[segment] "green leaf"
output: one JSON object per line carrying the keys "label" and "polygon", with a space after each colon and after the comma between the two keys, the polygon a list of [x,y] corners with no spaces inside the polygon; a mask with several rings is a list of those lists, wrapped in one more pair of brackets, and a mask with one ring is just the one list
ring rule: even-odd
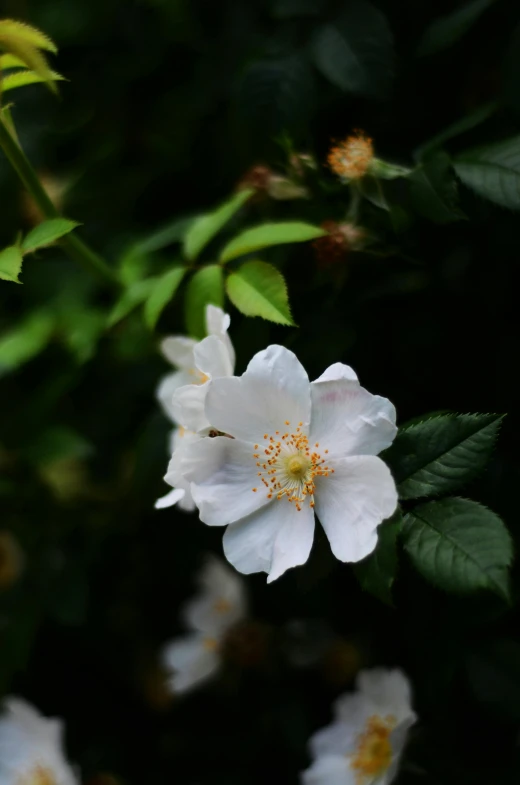
{"label": "green leaf", "polygon": [[220,255],[220,260],[226,262],[238,257],[266,247],[289,243],[304,242],[323,236],[327,233],[320,228],[303,222],[288,222],[286,223],[269,223],[250,229],[246,230],[234,238],[225,246]]}
{"label": "green leaf", "polygon": [[378,542],[375,550],[367,557],[354,565],[354,571],[361,586],[364,590],[369,592],[386,604],[392,605],[392,589],[397,569],[397,540],[402,524],[402,515],[399,510],[392,518],[378,526]]}
{"label": "green leaf", "polygon": [[18,71],[18,72],[6,75],[1,81],[1,91],[4,92],[14,89],[32,84],[44,82],[48,81],[49,79],[53,81],[62,81],[66,78],[54,71],[50,71],[47,78],[28,70]]}
{"label": "green leaf", "polygon": [[190,335],[197,338],[203,338],[206,334],[205,308],[207,304],[212,304],[222,308],[224,303],[224,290],[223,271],[221,266],[214,264],[204,266],[193,275],[186,288],[185,303],[185,318],[187,330]]}
{"label": "green leaf", "polygon": [[156,282],[145,304],[144,309],[145,322],[150,329],[154,328],[164,308],[173,297],[179,286],[186,271],[185,267],[179,266],[172,269],[156,280]]}
{"label": "green leaf", "polygon": [[30,253],[42,247],[48,246],[73,230],[80,225],[78,222],[63,218],[57,218],[44,221],[30,231],[24,239],[21,246],[23,253]]}
{"label": "green leaf", "polygon": [[374,177],[387,180],[391,180],[404,177],[408,177],[411,173],[413,169],[399,165],[387,162],[380,159],[374,158],[370,166],[370,172]]}
{"label": "green leaf", "polygon": [[60,314],[60,338],[79,363],[87,362],[94,356],[97,344],[106,327],[106,313],[91,306],[85,307],[78,303],[75,309]]}
{"label": "green leaf", "polygon": [[157,282],[157,278],[153,277],[130,284],[115,305],[108,318],[107,326],[111,327],[131,313],[134,309],[148,298]]}
{"label": "green leaf", "polygon": [[503,416],[496,414],[472,414],[454,415],[446,414],[400,429],[393,443],[382,456],[392,470],[401,499],[410,499],[450,492],[471,480],[483,470],[488,461],[494,445]]}
{"label": "green leaf", "polygon": [[26,68],[25,63],[19,58],[14,55],[10,54],[4,54],[0,56],[0,70],[2,71],[7,70],[13,68]]}
{"label": "green leaf", "polygon": [[366,95],[381,98],[386,97],[391,86],[394,68],[394,58],[392,34],[385,16],[370,3],[365,0],[351,0],[333,24],[326,24],[318,28],[311,43],[311,55],[318,70],[331,82],[345,92]]}
{"label": "green leaf", "polygon": [[433,150],[442,146],[446,142],[478,126],[494,114],[497,110],[499,105],[498,102],[490,102],[479,107],[475,110],[449,126],[424,143],[414,151],[414,157],[420,160]]}
{"label": "green leaf", "polygon": [[18,276],[21,271],[23,259],[20,250],[17,246],[10,246],[0,252],[0,279],[17,283],[21,283],[18,278]]}
{"label": "green leaf", "polygon": [[182,241],[196,219],[192,217],[184,217],[173,221],[132,246],[131,251],[139,255],[144,255],[152,253],[174,244]]}
{"label": "green leaf", "polygon": [[7,332],[0,336],[0,375],[8,371],[14,370],[31,359],[42,351],[48,344],[53,332],[55,323],[54,315],[46,311],[42,311],[31,314],[23,321]]}
{"label": "green leaf", "polygon": [[271,265],[261,261],[251,261],[242,265],[239,270],[228,276],[226,283],[226,291],[232,303],[244,314],[248,316],[258,316],[277,323],[287,325],[294,325],[290,311],[286,283],[281,273]]}
{"label": "green leaf", "polygon": [[481,196],[490,200],[501,206],[512,209],[520,209],[520,135],[502,142],[468,152],[458,157],[454,163],[455,171],[464,184]]}
{"label": "green leaf", "polygon": [[449,592],[464,594],[483,589],[489,590],[507,600],[509,596],[508,569],[513,557],[512,542],[506,527],[498,515],[476,502],[460,498],[449,498],[438,501],[432,501],[420,505],[406,515],[404,519],[403,534],[405,548],[417,570],[431,583]]}
{"label": "green leaf", "polygon": [[14,36],[37,48],[46,50],[56,54],[58,50],[53,41],[44,33],[36,28],[31,26],[24,22],[10,19],[2,19],[0,22],[0,37],[5,35]]}
{"label": "green leaf", "polygon": [[19,60],[30,70],[41,76],[43,82],[47,84],[53,92],[57,92],[52,80],[52,72],[44,55],[31,43],[13,34],[1,32],[1,21],[0,23],[0,48],[2,48],[8,53],[13,55]]}
{"label": "green leaf", "polygon": [[450,47],[463,37],[466,33],[485,11],[493,4],[496,0],[473,0],[449,14],[436,19],[425,31],[420,40],[417,49],[417,56],[427,56]]}
{"label": "green leaf", "polygon": [[414,170],[408,180],[412,207],[416,212],[435,223],[444,224],[460,220],[465,217],[458,207],[458,198],[457,183],[454,176],[451,161],[448,155],[441,150],[424,159],[422,163]]}
{"label": "green leaf", "polygon": [[250,197],[254,193],[254,189],[246,189],[236,194],[212,213],[200,217],[193,222],[187,231],[184,242],[184,251],[187,258],[191,260],[195,259],[212,238],[223,228]]}
{"label": "green leaf", "polygon": [[391,208],[386,197],[382,183],[374,177],[370,175],[365,175],[358,183],[359,192],[365,199],[375,206],[388,212],[391,212]]}

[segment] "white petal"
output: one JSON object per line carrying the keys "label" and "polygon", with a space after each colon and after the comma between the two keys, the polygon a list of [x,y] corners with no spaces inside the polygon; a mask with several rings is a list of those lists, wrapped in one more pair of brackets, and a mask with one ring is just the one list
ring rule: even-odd
{"label": "white petal", "polygon": [[185,606],[183,615],[188,627],[194,630],[220,638],[228,629],[246,616],[247,610],[247,601],[244,582],[237,573],[220,560],[212,556],[207,559],[204,567],[199,576],[199,581],[201,589],[198,595]]}
{"label": "white petal", "polygon": [[218,651],[213,642],[202,635],[195,634],[178,638],[174,640],[164,648],[162,656],[163,664],[171,673],[169,684],[174,693],[182,693],[187,691],[207,680],[218,670],[220,662]]}
{"label": "white petal", "polygon": [[334,381],[344,379],[354,381],[358,381],[358,377],[352,368],[342,363],[335,363],[327,368],[325,371],[314,383],[319,383],[327,381]]}
{"label": "white petal", "polygon": [[[195,502],[198,506],[201,520],[208,525],[225,525],[240,519],[268,503],[267,494],[257,475],[258,471],[256,464],[254,445],[223,436],[202,438],[190,445],[184,453],[181,463],[181,472],[186,479],[191,482],[191,489]],[[252,490],[258,486],[257,492]]]}
{"label": "white petal", "polygon": [[360,386],[358,382],[343,378],[335,380],[313,382],[311,386],[312,408],[310,442],[319,442],[321,449],[328,449],[331,456],[364,455],[376,455],[391,444],[397,433],[395,408],[387,399],[373,395]]}
{"label": "white petal", "polygon": [[156,396],[166,416],[173,422],[177,422],[173,408],[173,397],[176,390],[181,387],[193,383],[193,376],[184,371],[177,371],[162,378],[156,390]]}
{"label": "white petal", "polygon": [[61,720],[42,717],[33,706],[18,698],[7,698],[4,703],[5,711],[0,719],[0,781],[3,785],[20,782],[34,775],[34,769],[38,766],[49,769],[56,781],[64,785],[77,785],[77,778],[65,757],[62,740],[63,724]]}
{"label": "white petal", "polygon": [[206,326],[208,335],[215,335],[221,338],[226,347],[231,363],[233,370],[235,363],[235,354],[233,346],[227,332],[230,325],[230,316],[222,311],[219,307],[210,304],[206,306]]}
{"label": "white petal", "polygon": [[314,533],[314,513],[308,504],[299,509],[285,498],[275,499],[267,506],[228,527],[224,535],[223,543],[225,556],[240,572],[247,574],[263,571],[268,573],[269,583],[282,575],[287,569],[303,564],[307,561],[312,545]]}
{"label": "white petal", "polygon": [[390,743],[392,748],[393,756],[392,761],[387,771],[385,783],[390,784],[396,776],[399,766],[401,757],[408,738],[408,734],[410,729],[417,719],[416,715],[413,712],[409,717],[401,722],[390,734]]}
{"label": "white petal", "polygon": [[[174,492],[177,491],[177,497],[176,502],[181,510],[187,511],[191,511],[195,509],[195,504],[192,497],[190,482],[184,478],[181,469],[182,459],[189,445],[201,439],[202,437],[181,427],[174,430],[171,436],[171,441],[173,449],[173,453],[168,466],[167,472],[164,478],[166,482],[174,488]],[[166,502],[168,497],[164,497],[161,501]]]}
{"label": "white petal", "polygon": [[209,381],[199,385],[189,384],[177,389],[174,394],[171,408],[176,421],[182,424],[185,428],[196,432],[209,428],[210,424],[205,415],[205,402],[209,386]]}
{"label": "white petal", "polygon": [[335,471],[327,477],[316,477],[315,509],[329,540],[334,555],[340,560],[346,562],[357,562],[372,552],[377,543],[377,526],[385,519],[391,516],[396,508],[398,499],[395,483],[389,470],[382,460],[374,456],[359,456],[330,462]]}
{"label": "white petal", "polygon": [[276,429],[282,432],[297,428],[299,421],[308,424],[310,417],[310,386],[306,372],[294,354],[282,346],[273,345],[254,356],[243,376],[213,380],[206,401],[206,417],[215,428],[241,439],[254,442],[260,441],[264,433],[274,436]]}
{"label": "white petal", "polygon": [[329,725],[315,733],[311,738],[309,743],[313,756],[317,758],[326,755],[348,755],[354,752],[359,734],[364,730],[367,719],[376,713],[374,705],[364,696],[359,693],[346,693],[338,698],[334,705],[336,720]]}
{"label": "white petal", "polygon": [[359,691],[369,698],[377,706],[377,712],[383,716],[388,715],[394,716],[399,723],[413,714],[411,702],[411,688],[410,683],[405,674],[400,669],[388,669],[377,668],[362,671],[357,675],[356,685]]}
{"label": "white petal", "polygon": [[188,370],[194,367],[194,361],[193,352],[194,348],[197,343],[194,339],[182,336],[173,336],[165,338],[161,343],[160,348],[163,356],[171,363],[178,368]]}
{"label": "white petal", "polygon": [[212,378],[226,377],[232,376],[234,365],[229,353],[228,349],[222,339],[214,335],[210,335],[196,346],[194,350],[194,355],[196,367],[205,374]]}
{"label": "white petal", "polygon": [[173,506],[183,498],[185,494],[185,490],[180,488],[175,488],[164,496],[157,499],[154,505],[155,509],[165,509]]}
{"label": "white petal", "polygon": [[226,333],[230,325],[230,316],[219,307],[209,303],[206,307],[205,317],[206,321],[206,331],[208,335],[220,335]]}
{"label": "white petal", "polygon": [[318,759],[305,771],[301,775],[301,781],[302,785],[359,785],[347,759],[340,756],[326,756]]}

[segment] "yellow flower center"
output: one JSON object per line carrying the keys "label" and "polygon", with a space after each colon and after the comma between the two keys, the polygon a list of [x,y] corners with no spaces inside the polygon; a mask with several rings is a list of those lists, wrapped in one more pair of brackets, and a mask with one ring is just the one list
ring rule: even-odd
{"label": "yellow flower center", "polygon": [[205,637],[203,641],[203,645],[206,650],[211,651],[216,651],[219,647],[219,643],[217,639],[213,637]]}
{"label": "yellow flower center", "polygon": [[56,779],[51,769],[38,765],[36,766],[17,780],[17,785],[57,785]]}
{"label": "yellow flower center", "polygon": [[[335,471],[326,465],[326,460],[318,451],[319,443],[310,446],[308,437],[302,431],[303,422],[300,422],[293,433],[288,432],[281,434],[277,430],[274,435],[264,434],[265,447],[255,444],[253,457],[259,470],[258,475],[267,492],[268,499],[285,497],[294,504],[298,510],[302,510],[302,505],[308,498],[310,506],[314,507],[315,478],[319,476],[327,477]],[[260,488],[253,488],[252,492],[257,492]],[[285,425],[289,426],[290,422],[285,420]],[[327,454],[329,450],[325,449],[322,453]]]}
{"label": "yellow flower center", "polygon": [[384,718],[376,715],[369,718],[364,730],[358,737],[356,750],[350,761],[351,766],[356,773],[356,781],[361,785],[365,780],[381,774],[389,767],[392,759],[392,748],[390,742],[390,735],[396,723],[395,717],[389,716]]}
{"label": "yellow flower center", "polygon": [[195,368],[190,368],[188,372],[190,376],[193,376],[194,378],[193,384],[200,385],[208,381],[209,380],[209,376],[199,370]]}
{"label": "yellow flower center", "polygon": [[348,180],[361,178],[365,175],[373,159],[374,152],[372,140],[359,130],[354,133],[343,141],[332,147],[328,155],[328,164],[332,171],[340,177]]}

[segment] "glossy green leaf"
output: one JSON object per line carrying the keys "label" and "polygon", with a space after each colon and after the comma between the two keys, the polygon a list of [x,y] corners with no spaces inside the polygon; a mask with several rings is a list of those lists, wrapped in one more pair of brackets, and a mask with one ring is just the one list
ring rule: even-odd
{"label": "glossy green leaf", "polygon": [[17,283],[21,283],[18,278],[20,272],[22,267],[23,259],[20,249],[16,246],[10,246],[1,251],[0,252],[0,279]]}
{"label": "glossy green leaf", "polygon": [[466,34],[483,13],[493,4],[496,0],[473,0],[450,13],[435,20],[425,31],[418,44],[417,51],[417,56],[427,56],[450,47]]}
{"label": "glossy green leaf", "polygon": [[114,307],[108,318],[108,327],[112,326],[124,318],[148,298],[158,279],[154,277],[139,281],[129,285],[117,302]]}
{"label": "glossy green leaf", "polygon": [[215,264],[204,266],[193,275],[186,288],[185,301],[185,318],[187,330],[190,335],[197,338],[204,338],[206,334],[205,308],[207,304],[217,305],[222,308],[224,303],[224,287],[223,270],[221,266]]}
{"label": "glossy green leaf", "polygon": [[170,270],[162,276],[158,278],[148,298],[145,303],[144,310],[145,322],[150,329],[154,328],[163,310],[174,296],[183,278],[186,271],[185,267],[179,266]]}
{"label": "glossy green leaf", "polygon": [[450,158],[444,151],[438,151],[424,159],[420,165],[413,171],[408,180],[411,205],[416,212],[435,223],[444,224],[460,220],[465,217],[458,207],[458,194],[457,183]]}
{"label": "glossy green leaf", "polygon": [[354,565],[354,571],[361,586],[364,590],[369,592],[386,604],[392,605],[392,588],[397,570],[397,541],[402,523],[402,516],[399,510],[392,518],[378,526],[378,540],[376,548],[369,556]]}
{"label": "glossy green leaf", "polygon": [[80,225],[78,222],[63,218],[57,218],[44,221],[29,232],[22,242],[22,250],[24,254],[32,252],[40,248],[48,246],[72,231]]}
{"label": "glossy green leaf", "polygon": [[54,315],[47,311],[41,311],[32,314],[8,331],[0,335],[0,375],[17,368],[37,355],[46,347],[50,340],[55,326]]}
{"label": "glossy green leaf", "polygon": [[186,234],[184,242],[184,251],[187,258],[191,260],[195,259],[209,242],[230,220],[251,196],[255,191],[252,189],[246,189],[236,194],[212,213],[202,216],[192,222]]}
{"label": "glossy green leaf", "polygon": [[385,16],[374,6],[365,0],[351,0],[335,20],[318,28],[315,33],[311,43],[311,55],[318,70],[331,82],[345,92],[360,94],[383,98],[387,96],[393,78],[394,64],[393,39],[391,31]]}
{"label": "glossy green leaf", "polygon": [[24,70],[5,75],[1,81],[1,89],[4,93],[10,90],[37,83],[45,82],[49,79],[53,81],[63,81],[65,77],[54,71],[50,71],[49,77],[45,78],[41,75],[29,70]]}
{"label": "glossy green leaf", "polygon": [[474,501],[460,498],[449,498],[421,504],[404,517],[403,536],[405,549],[417,570],[429,581],[445,591],[464,594],[483,589],[489,590],[506,599],[509,597],[509,580],[508,569],[513,557],[512,541],[503,521],[492,511]]}
{"label": "glossy green leaf", "polygon": [[243,313],[248,316],[257,316],[280,324],[289,325],[294,324],[291,316],[286,283],[281,273],[271,265],[261,261],[252,261],[244,264],[227,278],[226,285],[226,291],[232,303]]}
{"label": "glossy green leaf", "polygon": [[499,414],[471,414],[455,415],[445,414],[400,429],[391,447],[384,452],[384,459],[390,467],[397,484],[400,498],[409,499],[448,493],[473,479],[486,466],[494,446],[502,418]]}
{"label": "glossy green leaf", "polygon": [[458,157],[453,164],[458,176],[465,185],[481,196],[504,207],[516,210],[520,209],[520,135],[502,142],[468,152]]}
{"label": "glossy green leaf", "polygon": [[30,45],[56,54],[58,50],[55,44],[50,37],[38,29],[24,22],[10,19],[2,19],[0,22],[0,40],[2,36],[14,36],[20,39]]}
{"label": "glossy green leaf", "polygon": [[320,228],[303,222],[288,222],[284,223],[268,223],[245,231],[231,240],[225,247],[220,255],[220,260],[226,262],[243,255],[271,246],[290,243],[306,242],[323,236],[327,233]]}

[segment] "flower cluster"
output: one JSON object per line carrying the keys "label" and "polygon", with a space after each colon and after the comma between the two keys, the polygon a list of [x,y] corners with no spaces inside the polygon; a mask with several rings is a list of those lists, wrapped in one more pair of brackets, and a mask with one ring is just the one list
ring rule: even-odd
{"label": "flower cluster", "polygon": [[195,505],[203,522],[211,526],[227,526],[223,541],[226,558],[242,573],[266,572],[270,583],[288,569],[306,563],[312,547],[316,513],[338,560],[355,563],[371,553],[377,544],[377,525],[394,513],[397,505],[396,486],[388,468],[377,455],[392,443],[396,433],[395,407],[386,399],[364,390],[352,368],[339,362],[331,366],[313,383],[294,354],[283,346],[273,345],[254,355],[242,377],[233,376],[234,357],[226,330],[230,319],[213,308],[213,333],[198,344],[179,338],[166,339],[162,347],[181,370],[163,380],[158,395],[170,417],[186,430],[177,432],[173,440],[173,453],[165,479],[175,490],[157,505],[182,501],[185,508]]}

